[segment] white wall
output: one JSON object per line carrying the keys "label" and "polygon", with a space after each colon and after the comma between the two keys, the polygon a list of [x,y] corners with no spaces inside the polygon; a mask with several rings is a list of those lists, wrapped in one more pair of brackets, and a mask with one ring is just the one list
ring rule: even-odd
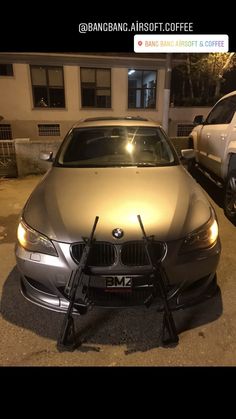
{"label": "white wall", "polygon": [[212,107],[174,107],[169,109],[169,118],[181,122],[193,122],[194,117],[197,115],[203,115],[205,119],[208,114],[211,108]]}
{"label": "white wall", "polygon": [[[31,113],[32,106],[29,89],[28,70],[28,66],[24,64],[13,64],[14,77],[0,77],[0,104],[1,114],[6,120],[13,119],[30,119],[32,112]],[[5,121],[3,119],[2,123]]]}
{"label": "white wall", "polygon": [[168,129],[169,136],[174,137],[176,136],[178,129],[178,125],[181,124],[185,125],[186,124],[192,124],[195,116],[198,115],[203,115],[205,119],[208,114],[211,108],[209,107],[193,107],[189,108],[181,107],[171,107],[169,110],[169,131]]}

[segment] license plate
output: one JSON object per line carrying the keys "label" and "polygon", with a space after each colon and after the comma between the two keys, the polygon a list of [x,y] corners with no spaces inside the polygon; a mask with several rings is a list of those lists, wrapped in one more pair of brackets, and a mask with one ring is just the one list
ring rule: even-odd
{"label": "license plate", "polygon": [[131,289],[132,285],[132,277],[128,276],[123,276],[119,275],[115,276],[105,277],[106,283],[106,288],[109,289],[116,289],[120,288]]}

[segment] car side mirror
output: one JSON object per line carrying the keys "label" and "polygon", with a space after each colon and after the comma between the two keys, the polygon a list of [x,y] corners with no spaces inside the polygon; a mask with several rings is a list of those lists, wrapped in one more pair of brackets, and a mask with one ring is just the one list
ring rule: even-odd
{"label": "car side mirror", "polygon": [[53,162],[54,158],[53,157],[53,153],[52,151],[48,152],[47,151],[43,151],[41,152],[40,153],[40,160],[51,162]]}
{"label": "car side mirror", "polygon": [[195,150],[193,149],[184,149],[182,150],[181,151],[181,155],[183,159],[187,160],[191,160],[195,158]]}
{"label": "car side mirror", "polygon": [[193,122],[195,125],[199,125],[203,124],[204,120],[204,119],[203,115],[196,115]]}

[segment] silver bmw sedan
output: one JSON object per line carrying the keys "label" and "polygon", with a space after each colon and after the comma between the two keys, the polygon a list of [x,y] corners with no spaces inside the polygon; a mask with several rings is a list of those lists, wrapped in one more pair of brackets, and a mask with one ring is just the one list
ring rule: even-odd
{"label": "silver bmw sedan", "polygon": [[[83,291],[93,305],[108,307],[124,307],[143,304],[152,295],[160,300],[150,273],[152,267],[145,251],[143,236],[137,217],[139,213],[148,236],[152,238],[152,247],[156,261],[164,267],[168,281],[166,285],[168,298],[172,309],[182,308],[211,297],[217,291],[216,271],[221,249],[215,212],[202,189],[181,164],[174,148],[161,127],[157,124],[141,118],[123,118],[98,118],[84,120],[72,127],[66,136],[55,158],[49,153],[44,153],[41,157],[52,162],[51,167],[26,203],[21,215],[17,233],[16,258],[21,277],[21,291],[28,300],[42,307],[59,312],[65,312],[70,304],[66,290],[73,274],[78,268],[85,244],[96,216],[99,217],[92,248],[83,273]],[[78,294],[73,313],[82,313],[86,301]]]}

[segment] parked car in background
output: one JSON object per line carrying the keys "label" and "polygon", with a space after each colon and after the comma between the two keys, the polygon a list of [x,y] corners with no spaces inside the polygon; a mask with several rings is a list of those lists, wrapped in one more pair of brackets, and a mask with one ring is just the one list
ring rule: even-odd
{"label": "parked car in background", "polygon": [[[83,278],[85,289],[94,305],[109,307],[120,307],[143,304],[152,293],[154,284],[150,278],[151,266],[146,254],[142,234],[137,218],[140,213],[147,235],[152,237],[156,260],[162,262],[168,277],[167,291],[173,308],[181,308],[210,297],[217,291],[216,271],[221,249],[215,212],[202,189],[181,164],[174,148],[161,127],[156,123],[142,118],[101,118],[87,119],[73,126],[66,136],[54,160],[51,153],[42,153],[42,158],[53,162],[51,168],[29,198],[23,210],[17,233],[16,258],[21,277],[21,288],[24,296],[37,305],[59,312],[66,312],[68,304],[65,288],[72,274],[78,267],[86,240],[89,236],[95,217],[99,215],[99,221],[95,234],[95,241],[89,260],[89,268]],[[185,149],[182,156],[191,157],[191,151]],[[82,302],[77,299],[77,310],[81,310]]]}
{"label": "parked car in background", "polygon": [[224,187],[224,210],[227,217],[232,221],[236,221],[236,90],[224,96],[218,101],[210,112],[205,121],[202,115],[196,116],[194,121],[196,125],[190,135],[190,139],[195,151],[195,161],[201,169],[205,170],[208,175],[219,184]]}

